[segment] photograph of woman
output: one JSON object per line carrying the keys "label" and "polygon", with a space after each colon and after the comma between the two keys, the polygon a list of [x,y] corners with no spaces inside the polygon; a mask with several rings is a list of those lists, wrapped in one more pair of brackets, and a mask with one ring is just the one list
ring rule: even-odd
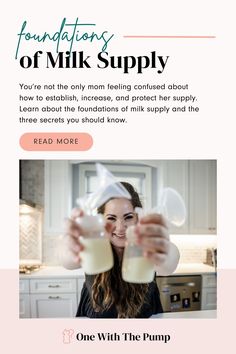
{"label": "photograph of woman", "polygon": [[[162,215],[155,213],[141,217],[135,212],[135,208],[143,208],[139,195],[131,184],[126,182],[120,182],[130,195],[132,199],[120,198],[112,198],[98,208],[98,213],[103,214],[105,221],[105,225],[106,235],[109,239],[112,249],[114,264],[112,268],[105,272],[93,275],[85,274],[85,280],[82,291],[76,317],[99,318],[148,318],[155,314],[163,312],[158,288],[154,277],[152,282],[146,283],[137,283],[124,281],[122,277],[122,262],[124,253],[124,249],[127,242],[126,232],[129,226],[134,225],[135,242],[141,249],[144,257],[146,258],[153,264],[156,274],[160,276],[166,276],[172,274],[175,270],[179,261],[179,252],[176,246],[170,241],[169,236],[167,223],[165,219]],[[64,267],[68,269],[76,269],[81,267],[81,253],[85,249],[79,238],[83,233],[83,228],[75,221],[79,217],[83,217],[83,212],[77,208],[72,211],[71,218],[67,220],[64,238],[64,249],[62,262]]]}

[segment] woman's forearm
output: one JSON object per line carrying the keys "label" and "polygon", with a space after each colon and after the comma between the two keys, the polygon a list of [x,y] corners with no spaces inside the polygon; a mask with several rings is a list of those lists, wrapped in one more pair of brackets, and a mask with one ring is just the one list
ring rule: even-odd
{"label": "woman's forearm", "polygon": [[178,265],[180,256],[178,248],[172,243],[170,241],[170,246],[168,254],[165,261],[160,265],[156,265],[156,266],[157,275],[163,276],[167,276],[173,274],[173,273],[176,269]]}
{"label": "woman's forearm", "polygon": [[61,257],[61,265],[65,268],[71,270],[77,269],[81,267],[77,262],[73,261],[73,259],[72,255],[66,254],[65,255]]}
{"label": "woman's forearm", "polygon": [[75,260],[75,257],[71,251],[69,250],[68,245],[66,242],[65,238],[62,238],[59,244],[58,252],[59,260],[60,264],[65,268],[70,270],[77,269],[81,267],[78,261],[79,260]]}

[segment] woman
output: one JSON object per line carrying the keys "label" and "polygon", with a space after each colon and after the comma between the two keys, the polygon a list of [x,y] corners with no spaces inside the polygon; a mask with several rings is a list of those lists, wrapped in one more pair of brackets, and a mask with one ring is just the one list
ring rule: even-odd
{"label": "woman", "polygon": [[[142,207],[138,194],[130,184],[125,182],[121,182],[131,195],[131,199],[119,198],[112,199],[105,203],[98,211],[104,215],[106,222],[106,231],[110,240],[113,252],[114,261],[114,265],[112,269],[106,272],[95,275],[85,275],[85,282],[81,294],[81,298],[77,313],[77,316],[82,316],[93,318],[147,318],[154,314],[162,312],[159,291],[156,284],[155,279],[151,283],[145,284],[133,284],[123,281],[121,274],[121,267],[124,249],[126,241],[126,230],[131,225],[136,225],[135,230],[137,242],[143,250],[143,254],[154,264],[156,271],[158,275],[169,275],[176,269],[179,259],[179,252],[175,245],[170,242],[167,225],[163,217],[158,214],[151,214],[143,217],[139,220],[134,208],[138,207]],[[83,245],[79,242],[79,237],[82,233],[81,229],[75,221],[78,216],[81,216],[81,212],[77,209],[75,209],[71,218],[68,222],[66,231],[67,251],[63,262],[65,267],[69,269],[74,269],[80,267],[80,253],[83,249]]]}

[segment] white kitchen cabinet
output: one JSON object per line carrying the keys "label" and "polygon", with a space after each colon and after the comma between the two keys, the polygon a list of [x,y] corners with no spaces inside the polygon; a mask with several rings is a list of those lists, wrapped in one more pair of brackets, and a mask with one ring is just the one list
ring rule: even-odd
{"label": "white kitchen cabinet", "polygon": [[22,318],[28,318],[31,316],[30,309],[30,303],[29,284],[29,280],[25,279],[26,280],[20,280],[19,285],[19,317]]}
{"label": "white kitchen cabinet", "polygon": [[71,318],[75,317],[77,309],[77,298],[76,293],[71,294],[69,293],[49,293],[47,294],[31,294],[30,300],[31,302],[31,317],[36,318]]}
{"label": "white kitchen cabinet", "polygon": [[44,216],[44,235],[50,236],[63,234],[64,226],[64,222],[65,218],[69,216],[71,212],[72,201],[72,187],[71,170],[69,161],[59,160],[45,160],[45,193]]}
{"label": "white kitchen cabinet", "polygon": [[76,314],[80,297],[81,290],[84,282],[84,278],[76,277],[70,277],[66,276],[62,277],[54,277],[42,276],[38,277],[34,274],[30,275],[27,275],[27,279],[21,278],[19,285],[20,294],[19,303],[19,318],[73,318]]}
{"label": "white kitchen cabinet", "polygon": [[187,160],[169,160],[162,162],[163,170],[162,179],[163,179],[162,183],[163,187],[170,187],[175,189],[182,197],[185,203],[187,214],[186,221],[184,225],[180,227],[176,227],[170,224],[170,234],[185,234],[189,233],[189,177],[188,172],[189,164]]}
{"label": "white kitchen cabinet", "polygon": [[46,278],[44,279],[32,279],[30,282],[30,289],[31,297],[30,295],[31,309],[31,316],[39,318],[65,318],[74,317],[76,313],[77,307],[76,279],[64,278],[52,278],[50,279]]}
{"label": "white kitchen cabinet", "polygon": [[163,187],[171,187],[177,190],[183,198],[185,202],[187,212],[187,216],[185,224],[179,228],[172,226],[170,228],[170,234],[216,234],[216,164],[216,160],[171,160],[163,162]]}
{"label": "white kitchen cabinet", "polygon": [[28,294],[20,294],[19,303],[19,317],[22,318],[27,318],[31,317],[30,312],[30,295]]}
{"label": "white kitchen cabinet", "polygon": [[189,234],[216,234],[216,161],[202,160],[198,161],[190,161],[189,166],[189,215],[190,219],[189,226]]}
{"label": "white kitchen cabinet", "polygon": [[51,278],[51,279],[46,278],[44,279],[32,279],[30,282],[30,292],[33,293],[71,293],[76,292],[76,279],[64,278],[59,279],[55,278]]}
{"label": "white kitchen cabinet", "polygon": [[29,279],[20,279],[19,284],[19,292],[22,294],[26,294],[24,293],[28,294],[29,292]]}
{"label": "white kitchen cabinet", "polygon": [[201,306],[201,310],[215,310],[217,306],[217,287],[216,274],[208,274],[206,275],[202,275],[202,295]]}

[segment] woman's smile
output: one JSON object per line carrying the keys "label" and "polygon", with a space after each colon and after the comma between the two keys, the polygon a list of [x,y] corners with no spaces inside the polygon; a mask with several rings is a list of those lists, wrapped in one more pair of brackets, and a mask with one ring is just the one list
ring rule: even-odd
{"label": "woman's smile", "polygon": [[113,246],[120,248],[124,248],[126,240],[126,231],[128,227],[137,223],[137,216],[134,211],[134,209],[131,203],[128,199],[122,198],[117,199],[113,199],[106,203],[104,215],[106,220],[113,225],[113,230],[110,236],[110,240]]}
{"label": "woman's smile", "polygon": [[126,239],[126,234],[120,234],[112,233],[112,236],[115,237],[119,238],[120,239]]}

